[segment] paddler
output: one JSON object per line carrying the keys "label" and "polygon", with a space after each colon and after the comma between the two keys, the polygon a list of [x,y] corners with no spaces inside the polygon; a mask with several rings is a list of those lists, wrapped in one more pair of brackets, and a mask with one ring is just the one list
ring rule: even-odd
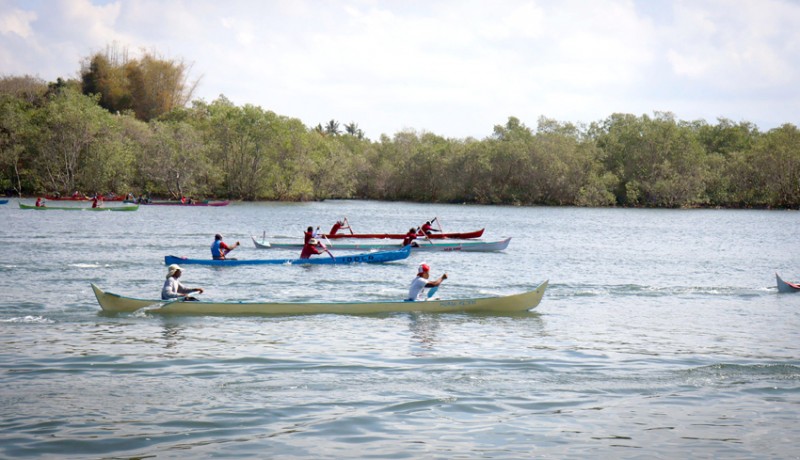
{"label": "paddler", "polygon": [[430,271],[430,266],[425,263],[421,263],[418,268],[418,273],[412,282],[409,289],[408,301],[423,301],[428,299],[424,289],[428,288],[437,287],[448,277],[446,273],[442,274],[436,281],[429,281]]}
{"label": "paddler", "polygon": [[195,301],[199,299],[187,295],[193,292],[201,294],[205,291],[201,288],[188,288],[183,285],[178,280],[182,273],[181,267],[176,264],[173,264],[168,267],[168,272],[165,283],[164,283],[161,296],[162,300],[171,300],[183,298],[188,301]]}
{"label": "paddler", "polygon": [[211,252],[213,260],[224,260],[229,252],[240,246],[240,242],[238,240],[233,246],[229,246],[223,242],[223,236],[220,234],[216,234],[215,239],[211,246]]}

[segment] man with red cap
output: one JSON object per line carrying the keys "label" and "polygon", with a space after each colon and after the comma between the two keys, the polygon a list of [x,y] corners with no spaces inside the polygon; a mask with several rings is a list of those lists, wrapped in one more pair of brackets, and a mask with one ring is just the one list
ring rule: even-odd
{"label": "man with red cap", "polygon": [[429,281],[429,276],[430,266],[425,263],[421,263],[418,268],[418,274],[412,282],[409,290],[408,301],[423,301],[427,299],[425,292],[425,288],[430,288],[439,286],[447,277],[446,272],[434,281]]}

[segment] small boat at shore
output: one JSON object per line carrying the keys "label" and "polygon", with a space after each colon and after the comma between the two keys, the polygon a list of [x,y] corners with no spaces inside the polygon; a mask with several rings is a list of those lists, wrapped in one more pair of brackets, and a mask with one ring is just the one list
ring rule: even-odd
{"label": "small boat at shore", "polygon": [[94,284],[91,285],[99,304],[104,312],[113,313],[130,313],[142,310],[148,313],[206,315],[283,315],[306,314],[373,314],[407,312],[442,313],[484,313],[505,314],[525,312],[538,306],[549,283],[545,281],[530,291],[501,297],[488,297],[442,300],[412,301],[397,300],[389,301],[315,302],[223,302],[201,301],[169,301],[128,297],[104,291]]}
{"label": "small boat at shore", "polygon": [[224,266],[261,265],[307,265],[309,264],[320,265],[364,263],[382,263],[400,260],[408,258],[411,252],[409,248],[405,247],[396,250],[366,253],[344,256],[336,256],[320,255],[313,258],[305,259],[225,259],[221,260],[209,259],[193,259],[174,256],[171,255],[165,256],[165,265],[177,264],[184,265],[193,264],[191,265]]}
{"label": "small boat at shore", "polygon": [[[417,240],[418,246],[411,246],[412,252],[453,252],[457,251],[466,252],[488,252],[505,250],[509,245],[511,237],[505,239],[496,241],[475,241],[453,242],[426,242],[423,240]],[[394,243],[347,243],[336,241],[326,243],[327,249],[342,250],[387,250],[400,248],[400,244]],[[292,250],[301,249],[305,245],[302,243],[270,242],[264,239],[258,241],[255,237],[251,236],[254,244],[257,249],[288,249]]]}
{"label": "small boat at shore", "polygon": [[776,279],[778,291],[782,293],[787,293],[800,292],[800,283],[793,283],[784,281],[776,272]]}
{"label": "small boat at shore", "polygon": [[42,206],[38,207],[34,205],[28,205],[21,203],[18,204],[21,209],[42,211],[51,210],[76,211],[137,211],[139,207],[138,205],[112,206],[101,206],[93,208],[91,207],[67,206]]}

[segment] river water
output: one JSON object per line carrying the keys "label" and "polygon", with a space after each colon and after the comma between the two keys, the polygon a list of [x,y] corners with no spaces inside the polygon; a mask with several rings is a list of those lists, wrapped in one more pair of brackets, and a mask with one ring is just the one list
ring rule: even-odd
{"label": "river water", "polygon": [[[800,214],[794,211],[597,209],[448,205],[339,201],[312,203],[236,203],[220,208],[143,207],[131,213],[20,210],[14,200],[0,207],[0,241],[5,249],[0,266],[0,458],[494,458],[798,458],[800,403],[800,295],[778,294],[773,273],[800,280],[797,236],[800,232]],[[403,298],[420,262],[430,263],[433,275],[450,274],[438,294],[450,298],[518,293],[548,279],[550,285],[540,305],[530,313],[506,316],[445,314],[258,316],[162,316],[145,313],[102,315],[89,283],[123,295],[157,298],[166,273],[164,255],[207,257],[214,233],[224,233],[226,242],[242,241],[237,258],[284,258],[295,252],[255,250],[249,235],[299,237],[308,225],[327,227],[344,215],[358,232],[401,232],[437,216],[447,232],[486,228],[485,240],[513,237],[508,250],[498,253],[421,253],[387,265],[313,266],[185,267],[184,285],[205,287],[208,300],[362,300]]]}

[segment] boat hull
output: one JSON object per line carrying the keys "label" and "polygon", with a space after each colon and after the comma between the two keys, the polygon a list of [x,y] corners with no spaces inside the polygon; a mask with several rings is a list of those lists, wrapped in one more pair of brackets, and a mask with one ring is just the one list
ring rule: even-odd
{"label": "boat hull", "polygon": [[305,265],[312,264],[319,265],[365,263],[381,263],[401,260],[410,256],[410,249],[406,248],[402,248],[398,250],[358,254],[347,256],[342,256],[330,257],[324,254],[308,259],[253,259],[249,260],[227,259],[223,260],[205,259],[192,259],[173,256],[165,256],[165,264],[193,265],[224,266],[261,265]]}
{"label": "boat hull", "polygon": [[0,199],[0,205],[7,204],[9,200],[7,199]]}
{"label": "boat hull", "polygon": [[508,296],[444,300],[431,300],[418,302],[406,301],[352,302],[240,302],[166,301],[126,297],[116,294],[105,292],[92,283],[92,288],[103,311],[111,313],[129,313],[144,309],[149,313],[170,314],[215,315],[283,315],[306,314],[371,314],[405,312],[448,313],[470,312],[503,314],[524,312],[534,308],[539,304],[548,284],[547,280],[531,291]]}
{"label": "boat hull", "polygon": [[47,206],[37,207],[34,205],[27,205],[19,202],[19,206],[21,209],[42,211],[51,210],[76,211],[108,211],[129,212],[138,210],[139,205],[98,207],[94,208],[90,207],[79,207],[75,206],[71,207],[63,206],[64,207],[54,206]]}
{"label": "boat hull", "polygon": [[800,292],[800,284],[791,283],[784,281],[776,272],[776,279],[778,291],[782,293],[791,293]]}
{"label": "boat hull", "polygon": [[[404,239],[406,235],[405,234],[377,233],[358,233],[352,234],[342,233],[338,233],[333,235],[322,235],[329,239],[359,238],[360,239]],[[435,239],[469,239],[480,238],[483,234],[485,229],[481,229],[476,231],[457,233],[432,233],[428,238]]]}
{"label": "boat hull", "polygon": [[206,206],[215,207],[226,206],[230,203],[229,199],[224,201],[206,201],[187,203],[183,203],[179,201],[156,201],[144,203],[141,204],[152,206]]}
{"label": "boat hull", "polygon": [[[411,246],[412,252],[453,252],[457,251],[466,252],[488,252],[505,250],[509,245],[511,237],[502,240],[486,242],[480,241],[452,242],[432,242],[418,241],[418,246]],[[400,248],[399,244],[375,243],[346,243],[335,241],[325,245],[327,248],[333,250],[386,250]],[[303,248],[303,243],[282,243],[268,242],[264,240],[259,241],[251,236],[252,241],[257,249],[287,249],[296,250]]]}

